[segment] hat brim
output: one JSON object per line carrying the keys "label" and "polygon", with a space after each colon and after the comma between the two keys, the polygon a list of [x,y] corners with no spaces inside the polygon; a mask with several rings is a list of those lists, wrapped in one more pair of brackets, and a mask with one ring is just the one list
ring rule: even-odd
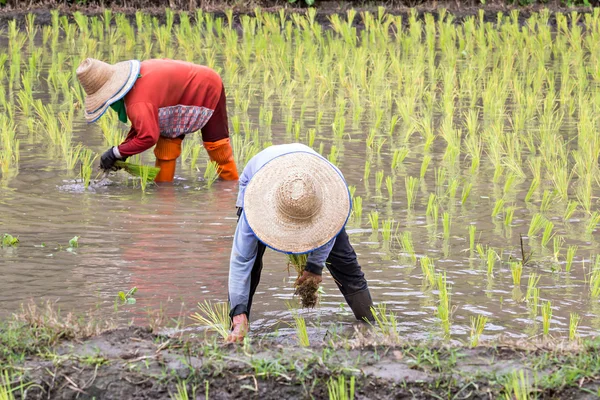
{"label": "hat brim", "polygon": [[[121,62],[114,65],[115,71],[111,79],[99,90],[95,93],[86,97],[86,108],[85,117],[88,123],[92,123],[98,120],[107,110],[110,105],[121,99],[131,90],[139,75],[141,64],[138,60],[128,60],[130,61]],[[101,106],[96,107],[98,104]]]}
{"label": "hat brim", "polygon": [[[340,233],[348,219],[351,207],[350,194],[346,183],[339,170],[321,156],[312,153],[299,151],[282,155],[268,162],[251,178],[244,195],[244,213],[249,226],[257,238],[267,246],[277,251],[290,254],[301,254],[311,252],[323,246]],[[275,196],[277,190],[287,174],[304,173],[314,177],[314,183],[318,185],[322,198],[322,207],[309,219],[300,220],[290,218],[277,211]]]}

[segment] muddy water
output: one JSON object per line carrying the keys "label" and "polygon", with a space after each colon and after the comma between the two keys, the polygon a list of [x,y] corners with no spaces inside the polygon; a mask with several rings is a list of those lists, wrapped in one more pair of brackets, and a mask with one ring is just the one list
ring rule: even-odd
{"label": "muddy water", "polygon": [[[229,253],[236,222],[235,211],[236,183],[218,182],[208,189],[201,179],[207,155],[202,151],[195,172],[188,161],[179,165],[175,184],[148,188],[144,194],[121,171],[85,190],[77,180],[77,173],[66,171],[58,153],[50,148],[40,133],[26,131],[23,116],[15,117],[20,124],[21,158],[17,174],[3,178],[0,193],[0,232],[20,237],[19,247],[0,249],[0,314],[8,315],[29,299],[57,301],[62,309],[79,310],[99,308],[112,316],[117,293],[137,286],[137,304],[119,307],[116,315],[123,321],[145,322],[147,314],[161,309],[170,317],[190,314],[199,300],[226,301]],[[423,154],[418,150],[410,154],[394,176],[394,194],[390,199],[384,184],[381,193],[374,186],[374,173],[383,168],[388,176],[393,148],[387,145],[376,155],[364,148],[371,120],[367,113],[358,124],[347,123],[345,140],[332,142],[330,128],[334,120],[335,104],[318,107],[313,98],[302,107],[300,97],[292,109],[292,117],[306,121],[299,139],[304,142],[304,130],[313,126],[318,111],[324,112],[314,148],[323,143],[325,156],[333,143],[341,150],[337,161],[349,184],[356,187],[356,195],[364,198],[362,220],[352,219],[347,228],[367,277],[375,302],[385,302],[398,316],[402,336],[420,339],[441,334],[435,312],[438,292],[424,287],[420,265],[405,255],[395,241],[383,245],[382,234],[372,231],[367,215],[377,209],[381,221],[392,217],[399,225],[398,233],[411,232],[417,258],[427,256],[434,259],[437,271],[445,271],[452,288],[452,336],[463,339],[469,334],[470,318],[480,314],[490,318],[483,335],[484,339],[502,334],[514,337],[526,337],[540,333],[540,315],[534,325],[524,298],[528,275],[540,274],[541,301],[551,300],[553,311],[551,331],[554,336],[567,336],[570,312],[581,315],[580,335],[587,336],[600,329],[600,304],[590,298],[584,276],[589,270],[590,256],[599,250],[594,236],[584,239],[582,213],[575,213],[571,223],[563,224],[559,207],[553,219],[556,231],[567,239],[558,263],[549,262],[552,252],[534,240],[524,239],[525,251],[533,251],[533,262],[524,267],[520,292],[514,288],[508,263],[496,261],[493,277],[488,276],[483,260],[469,252],[468,224],[477,226],[477,243],[495,248],[506,262],[510,257],[521,259],[520,234],[526,235],[534,208],[523,201],[532,177],[517,182],[514,192],[515,217],[509,230],[489,215],[494,202],[492,194],[501,190],[501,185],[492,183],[493,167],[485,158],[466,204],[460,202],[461,185],[454,200],[443,209],[453,215],[449,239],[442,238],[442,222],[435,229],[424,215],[429,194],[435,191],[434,168],[441,165],[445,148],[436,141],[431,150],[432,162],[420,185],[414,210],[408,212],[403,178],[419,175]],[[286,302],[292,298],[294,277],[287,273],[285,256],[268,251],[262,278],[253,307],[253,330],[267,334],[281,321],[291,320]],[[350,323],[353,319],[331,277],[325,274],[320,308],[306,313],[313,324],[336,322]],[[99,153],[106,149],[99,126],[87,126],[78,111],[73,126],[73,143],[81,143]],[[295,140],[279,111],[285,107],[274,101],[274,117],[261,142],[285,143]],[[249,83],[250,103],[246,117],[257,127],[262,103],[260,79]],[[579,245],[571,273],[552,271],[564,262],[565,245]],[[49,102],[48,88],[41,79],[34,96]],[[374,160],[369,184],[363,181],[365,159]],[[228,96],[230,117],[239,112],[235,97]],[[574,120],[564,120],[564,135],[574,134]],[[416,148],[424,140],[416,133],[408,143]],[[69,248],[69,239],[80,236],[78,248]],[[225,86],[231,94],[237,89],[225,77]],[[141,159],[148,164],[154,161],[150,150]],[[223,60],[217,59],[216,66],[223,69]],[[539,206],[541,195],[532,204]],[[386,139],[382,132],[376,139]]]}

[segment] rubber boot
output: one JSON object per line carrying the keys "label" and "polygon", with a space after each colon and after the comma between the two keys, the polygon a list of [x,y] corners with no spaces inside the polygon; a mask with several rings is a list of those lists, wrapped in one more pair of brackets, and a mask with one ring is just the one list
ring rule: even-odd
{"label": "rubber boot", "polygon": [[238,180],[238,174],[237,169],[233,155],[233,153],[229,137],[215,142],[204,142],[204,146],[211,160],[216,162],[219,166],[219,175],[222,180]]}
{"label": "rubber boot", "polygon": [[344,295],[345,299],[355,315],[356,319],[364,322],[369,321],[373,322],[374,318],[371,311],[373,304],[369,289],[365,289],[350,295]]}
{"label": "rubber boot", "polygon": [[156,158],[155,166],[161,168],[161,169],[154,182],[172,182],[174,178],[176,166],[176,159],[180,156],[182,139],[180,138],[172,138],[174,139],[160,137],[154,150]]}

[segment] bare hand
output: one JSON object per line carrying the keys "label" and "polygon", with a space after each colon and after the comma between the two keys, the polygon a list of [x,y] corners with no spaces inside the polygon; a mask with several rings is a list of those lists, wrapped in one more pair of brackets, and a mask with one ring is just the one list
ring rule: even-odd
{"label": "bare hand", "polygon": [[233,317],[233,329],[226,340],[227,343],[234,343],[243,341],[248,331],[248,320],[246,314],[240,314]]}
{"label": "bare hand", "polygon": [[303,271],[303,274],[296,280],[295,285],[296,286],[297,286],[301,285],[304,281],[311,280],[315,282],[318,286],[322,281],[322,276],[308,271]]}

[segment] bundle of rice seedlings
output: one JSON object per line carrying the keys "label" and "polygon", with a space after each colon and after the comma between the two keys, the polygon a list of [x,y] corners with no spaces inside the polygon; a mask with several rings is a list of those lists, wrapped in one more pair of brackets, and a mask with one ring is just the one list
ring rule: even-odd
{"label": "bundle of rice seedlings", "polygon": [[133,176],[139,177],[143,179],[147,182],[153,182],[156,177],[160,171],[160,168],[148,166],[129,163],[122,161],[118,161],[114,164],[118,167],[124,170]]}
{"label": "bundle of rice seedlings", "polygon": [[[304,281],[299,285],[295,285],[295,294],[300,297],[302,308],[314,308],[318,301],[318,297],[317,293],[319,285],[313,280],[309,279]],[[308,254],[288,254],[288,268],[292,267],[297,271],[298,278],[302,276],[307,262]]]}
{"label": "bundle of rice seedlings", "polygon": [[198,308],[201,313],[195,313],[191,315],[191,318],[196,321],[198,325],[207,327],[208,330],[218,333],[223,339],[227,339],[231,322],[229,315],[229,306],[227,302],[217,303],[213,303],[206,301],[203,303],[198,303]]}

